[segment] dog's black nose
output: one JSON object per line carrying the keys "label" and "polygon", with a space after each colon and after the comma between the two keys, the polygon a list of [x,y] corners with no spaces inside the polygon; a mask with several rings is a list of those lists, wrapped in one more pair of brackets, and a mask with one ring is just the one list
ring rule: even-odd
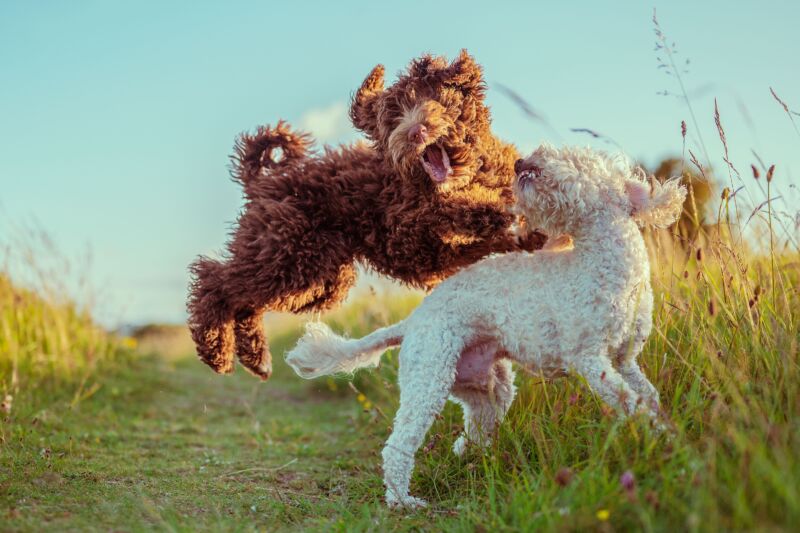
{"label": "dog's black nose", "polygon": [[519,174],[523,168],[524,163],[524,159],[519,159],[515,162],[514,166],[514,170],[516,174]]}

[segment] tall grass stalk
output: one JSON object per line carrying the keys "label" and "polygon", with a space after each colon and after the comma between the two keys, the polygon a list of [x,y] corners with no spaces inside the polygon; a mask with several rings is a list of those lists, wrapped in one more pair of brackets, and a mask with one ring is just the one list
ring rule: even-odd
{"label": "tall grass stalk", "polygon": [[[32,248],[28,248],[22,255],[11,259],[24,262],[28,288],[13,282],[9,264],[14,262],[8,258],[0,270],[0,394],[10,396],[16,409],[45,403],[67,396],[73,406],[92,395],[101,385],[98,368],[104,364],[119,359],[131,350],[133,341],[115,336],[95,323],[88,309],[79,307],[66,292],[63,278],[48,274],[35,263],[35,258],[28,253]],[[52,255],[45,260],[59,261]],[[61,272],[69,270],[65,265]]]}

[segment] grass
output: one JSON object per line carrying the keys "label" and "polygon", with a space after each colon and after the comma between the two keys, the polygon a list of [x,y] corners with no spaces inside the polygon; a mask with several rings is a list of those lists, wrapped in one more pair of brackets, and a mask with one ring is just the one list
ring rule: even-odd
{"label": "grass", "polygon": [[[351,531],[438,529],[454,531],[598,530],[790,530],[800,518],[800,368],[798,361],[800,306],[800,257],[791,233],[784,238],[786,219],[769,203],[754,202],[750,239],[740,239],[736,226],[705,223],[691,244],[664,232],[648,234],[654,267],[655,328],[639,362],[659,390],[672,432],[655,435],[643,419],[619,420],[574,377],[550,382],[531,376],[518,376],[520,393],[492,446],[484,453],[471,449],[460,459],[449,451],[462,426],[458,407],[449,404],[419,452],[411,492],[432,502],[431,508],[417,512],[390,511],[384,506],[380,456],[397,404],[397,353],[389,352],[378,370],[308,382],[295,378],[280,356],[300,332],[297,320],[274,321],[269,329],[276,360],[276,375],[264,385],[241,371],[230,377],[216,376],[195,360],[183,329],[165,325],[139,329],[136,340],[110,335],[58,291],[21,289],[0,273],[0,531],[72,530],[173,531],[330,530]],[[392,292],[364,295],[324,319],[354,336],[400,319],[419,302],[421,294]],[[729,190],[716,210],[725,222],[731,197]],[[777,178],[764,168],[767,199]]]}
{"label": "grass", "polygon": [[[0,479],[0,517],[5,530],[310,530],[441,529],[452,530],[623,529],[651,530],[788,529],[800,518],[799,411],[797,256],[777,256],[773,296],[771,259],[745,260],[721,244],[698,253],[657,251],[676,264],[656,274],[657,300],[656,329],[640,360],[659,389],[674,430],[670,436],[653,434],[643,419],[618,420],[575,378],[546,382],[534,377],[519,377],[520,393],[494,444],[484,455],[473,449],[460,459],[449,451],[461,424],[459,409],[451,404],[432,429],[418,456],[412,491],[434,503],[429,510],[411,513],[388,511],[383,504],[379,451],[388,433],[397,399],[395,353],[388,354],[379,371],[359,373],[352,382],[338,378],[305,382],[295,378],[279,357],[275,377],[264,385],[241,372],[232,377],[217,377],[189,356],[167,358],[158,355],[108,356],[100,366],[78,359],[71,379],[58,377],[57,364],[18,363],[18,384],[47,383],[46,394],[23,395],[3,421]],[[360,300],[328,318],[337,328],[359,334],[395,320],[414,307],[419,295]],[[272,337],[277,354],[291,345],[299,331],[293,327]],[[74,395],[83,381],[99,383],[92,395]],[[73,358],[84,339],[93,336],[75,335]],[[109,336],[100,346],[122,348]],[[76,318],[71,327],[95,329]],[[27,337],[27,346],[52,341]]]}
{"label": "grass", "polygon": [[102,366],[130,355],[132,339],[117,338],[96,325],[88,312],[80,310],[66,298],[53,294],[46,295],[17,287],[12,284],[7,274],[0,272],[0,392],[9,406],[34,404],[67,394],[72,394],[71,401],[76,402],[92,395],[100,384],[92,379],[102,374]]}

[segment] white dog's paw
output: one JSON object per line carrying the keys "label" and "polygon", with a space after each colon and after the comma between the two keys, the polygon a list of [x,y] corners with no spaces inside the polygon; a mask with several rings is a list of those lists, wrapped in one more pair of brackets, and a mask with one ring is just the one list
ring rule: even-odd
{"label": "white dog's paw", "polygon": [[462,435],[454,442],[452,450],[455,455],[461,457],[465,453],[469,446],[474,446],[476,450],[485,451],[491,444],[491,438],[481,438],[477,441],[468,439],[466,435]]}
{"label": "white dog's paw", "polygon": [[403,496],[398,496],[392,493],[387,493],[386,498],[387,505],[392,508],[400,508],[412,510],[415,509],[419,509],[427,507],[427,503],[425,500],[411,496],[407,494]]}
{"label": "white dog's paw", "polygon": [[462,457],[468,446],[468,441],[465,435],[461,435],[453,444],[453,453],[457,456]]}
{"label": "white dog's paw", "polygon": [[653,431],[658,435],[665,436],[667,440],[671,440],[675,435],[674,429],[670,426],[666,420],[656,414],[656,415],[652,417],[650,421],[650,425]]}
{"label": "white dog's paw", "polygon": [[660,412],[660,401],[658,393],[653,394],[655,395],[649,397],[646,401],[648,406],[653,412],[658,413]]}

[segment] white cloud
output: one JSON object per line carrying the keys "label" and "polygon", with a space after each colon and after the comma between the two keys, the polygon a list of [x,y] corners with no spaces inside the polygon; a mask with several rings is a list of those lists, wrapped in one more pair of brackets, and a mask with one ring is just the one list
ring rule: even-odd
{"label": "white cloud", "polygon": [[352,141],[358,134],[351,124],[348,114],[348,105],[343,102],[336,102],[327,107],[311,109],[305,112],[300,118],[298,123],[300,128],[311,133],[319,144],[331,144]]}

